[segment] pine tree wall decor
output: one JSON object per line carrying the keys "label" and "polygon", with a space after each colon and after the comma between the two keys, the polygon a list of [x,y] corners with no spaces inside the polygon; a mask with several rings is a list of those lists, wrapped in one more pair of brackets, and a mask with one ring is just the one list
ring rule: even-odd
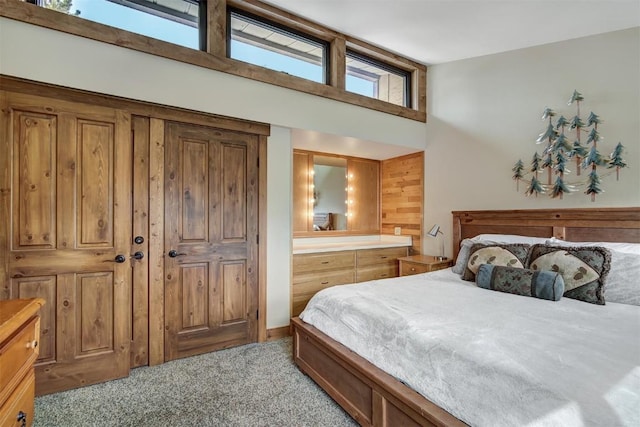
{"label": "pine tree wall decor", "polygon": [[[615,173],[618,181],[621,169],[628,166],[623,158],[624,147],[619,141],[607,159],[598,151],[602,138],[597,127],[603,122],[597,114],[590,112],[585,123],[581,117],[580,107],[584,97],[575,89],[567,105],[576,105],[576,114],[569,120],[561,114],[553,123],[557,114],[553,109],[546,107],[542,114],[542,120],[548,120],[546,130],[540,134],[536,141],[537,144],[545,144],[541,154],[536,151],[527,170],[522,160],[518,160],[512,169],[517,191],[521,180],[528,185],[524,195],[550,194],[549,197],[562,199],[565,194],[575,192],[580,187],[584,187],[584,193],[590,196],[594,202],[596,195],[602,193],[601,178]],[[575,160],[575,179],[569,182],[566,177],[572,173],[569,168],[571,159]],[[543,179],[538,174],[546,174],[546,184]],[[581,176],[581,170],[585,170],[586,174]]]}

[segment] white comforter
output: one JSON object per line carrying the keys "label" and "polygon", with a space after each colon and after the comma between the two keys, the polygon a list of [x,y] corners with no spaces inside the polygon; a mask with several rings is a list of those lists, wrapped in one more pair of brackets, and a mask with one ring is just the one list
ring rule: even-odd
{"label": "white comforter", "polygon": [[315,295],[300,317],[467,423],[476,426],[640,426],[640,307],[613,303],[600,306],[565,298],[555,302],[514,295],[478,288],[472,283],[462,281],[448,269],[438,272],[329,288]]}

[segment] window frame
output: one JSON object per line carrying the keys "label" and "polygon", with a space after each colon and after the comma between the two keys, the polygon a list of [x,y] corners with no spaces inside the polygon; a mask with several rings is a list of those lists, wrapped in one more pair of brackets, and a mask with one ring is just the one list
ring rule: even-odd
{"label": "window frame", "polygon": [[[269,28],[279,33],[299,40],[303,42],[309,41],[318,44],[322,49],[322,70],[323,82],[317,82],[311,79],[312,82],[328,85],[331,80],[331,47],[329,42],[304,32],[297,30],[286,25],[254,14],[245,10],[235,7],[227,7],[226,20],[227,24],[226,39],[226,54],[227,58],[237,60],[231,57],[231,46],[232,38],[231,23],[232,15],[236,15],[241,17],[260,26]],[[263,67],[273,71],[289,73],[286,71],[275,70],[267,67]]]}
{"label": "window frame", "polygon": [[[197,50],[51,10],[20,0],[0,0],[0,17],[11,19],[70,34],[221,72],[262,82],[404,118],[421,122],[427,122],[426,66],[355,38],[346,35],[258,0],[207,0],[206,15],[202,17],[207,20],[205,51]],[[323,84],[230,58],[226,56],[227,7],[232,7],[284,25],[330,43],[329,63],[330,77],[328,84]],[[408,108],[351,92],[345,91],[345,55],[348,48],[411,72],[412,90],[411,97],[413,108]]]}

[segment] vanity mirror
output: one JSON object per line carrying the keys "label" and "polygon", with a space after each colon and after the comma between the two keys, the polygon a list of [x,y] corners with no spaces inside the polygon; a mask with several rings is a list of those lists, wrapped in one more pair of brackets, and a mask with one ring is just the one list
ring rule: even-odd
{"label": "vanity mirror", "polygon": [[379,234],[379,162],[374,160],[298,150],[294,150],[293,168],[294,172],[293,195],[294,216],[293,229],[295,236],[341,235],[350,234]]}

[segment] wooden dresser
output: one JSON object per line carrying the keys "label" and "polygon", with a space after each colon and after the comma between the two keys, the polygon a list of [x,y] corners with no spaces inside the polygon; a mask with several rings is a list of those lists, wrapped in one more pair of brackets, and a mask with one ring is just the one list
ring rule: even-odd
{"label": "wooden dresser", "polygon": [[293,255],[293,276],[291,294],[291,317],[297,316],[302,312],[313,295],[324,288],[338,285],[394,277],[399,275],[398,258],[406,256],[408,252],[408,247],[402,247],[378,248],[298,254]]}
{"label": "wooden dresser", "polygon": [[33,366],[38,354],[39,328],[39,318],[38,311],[44,303],[44,299],[37,298],[33,299],[20,299],[0,301],[0,426],[5,427],[31,426],[34,418],[34,405],[35,379]]}

